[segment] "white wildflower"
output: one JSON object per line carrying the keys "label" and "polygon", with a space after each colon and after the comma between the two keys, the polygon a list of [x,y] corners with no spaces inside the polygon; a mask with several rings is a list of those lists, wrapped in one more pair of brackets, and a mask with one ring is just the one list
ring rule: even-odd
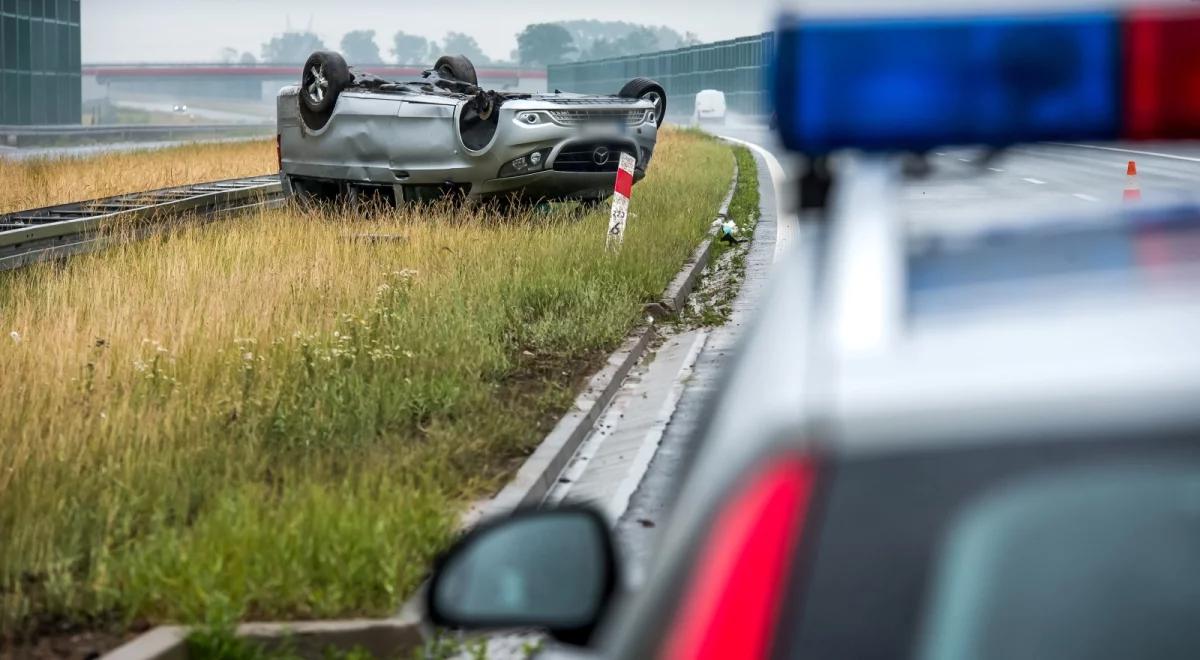
{"label": "white wildflower", "polygon": [[20,343],[22,338],[20,334],[16,330],[11,331],[9,335],[14,343]]}

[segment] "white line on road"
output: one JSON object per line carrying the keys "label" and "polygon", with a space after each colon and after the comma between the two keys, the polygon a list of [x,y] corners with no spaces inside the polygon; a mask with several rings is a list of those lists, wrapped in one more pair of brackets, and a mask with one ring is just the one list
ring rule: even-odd
{"label": "white line on road", "polygon": [[652,461],[658,450],[666,427],[673,416],[698,357],[708,338],[708,331],[697,331],[696,336],[688,350],[683,362],[671,383],[671,388],[658,412],[652,426],[648,429],[628,471],[609,501],[607,509],[611,521],[619,520],[627,509],[633,494],[641,483]]}
{"label": "white line on road", "polygon": [[959,157],[961,158],[958,158],[959,161],[964,163],[968,163],[973,162],[969,159]]}
{"label": "white line on road", "polygon": [[989,170],[995,172],[1001,173],[1005,171],[1003,168],[989,167],[988,168]]}
{"label": "white line on road", "polygon": [[1091,195],[1083,193],[1074,193],[1073,196],[1077,198],[1085,201],[1094,202],[1100,202],[1099,199]]}
{"label": "white line on road", "polygon": [[1034,178],[1027,177],[1022,179],[1032,184],[1040,185],[1044,185],[1046,182],[1042,180]]}
{"label": "white line on road", "polygon": [[776,211],[776,238],[774,256],[772,261],[777,261],[794,239],[799,229],[799,217],[793,213],[784,213],[782,198],[785,189],[786,177],[782,166],[774,155],[766,149],[757,144],[743,140],[722,135],[722,139],[748,147],[760,155],[766,163],[775,189]]}
{"label": "white line on road", "polygon": [[1200,158],[1171,154],[1127,149],[1123,148],[1081,144],[1065,143],[1057,143],[1051,142],[1050,144],[1075,147],[1080,148],[1102,150],[1116,152],[1165,158],[1200,163]]}

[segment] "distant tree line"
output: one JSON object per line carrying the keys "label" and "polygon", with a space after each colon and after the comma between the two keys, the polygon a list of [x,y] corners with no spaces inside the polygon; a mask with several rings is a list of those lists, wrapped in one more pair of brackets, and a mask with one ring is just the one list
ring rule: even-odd
{"label": "distant tree line", "polygon": [[[392,36],[389,57],[385,58],[377,43],[375,30],[356,30],[346,33],[339,42],[340,50],[349,63],[360,65],[391,63],[429,65],[441,54],[462,54],[480,65],[498,64],[540,66],[580,60],[589,60],[667,50],[699,43],[697,36],[689,32],[682,34],[666,26],[649,26],[619,21],[575,20],[561,22],[529,24],[517,36],[517,48],[511,52],[508,60],[494,60],[485,54],[473,36],[453,31],[446,33],[440,41],[399,31]],[[274,36],[261,47],[260,59],[249,52],[240,53],[232,48],[221,49],[220,58],[222,62],[252,64],[258,61],[277,63],[301,63],[314,51],[328,48],[312,30],[290,30]]]}

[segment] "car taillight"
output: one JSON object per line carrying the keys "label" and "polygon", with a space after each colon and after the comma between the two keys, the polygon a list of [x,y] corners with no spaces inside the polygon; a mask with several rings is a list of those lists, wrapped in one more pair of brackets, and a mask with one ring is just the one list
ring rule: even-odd
{"label": "car taillight", "polygon": [[1144,10],[1132,12],[1125,23],[1125,64],[1127,117],[1126,126],[1127,137],[1135,139],[1156,139],[1200,137],[1200,12],[1194,10],[1181,16],[1178,11]]}
{"label": "car taillight", "polygon": [[768,463],[740,489],[720,513],[701,550],[684,592],[680,608],[660,654],[662,660],[722,660],[730,658],[765,658],[769,652],[773,631],[789,578],[789,570],[811,501],[816,477],[815,465],[810,458],[786,457]]}
{"label": "car taillight", "polygon": [[277,165],[279,169],[282,170],[281,141],[281,135],[277,134],[276,139],[276,147]]}

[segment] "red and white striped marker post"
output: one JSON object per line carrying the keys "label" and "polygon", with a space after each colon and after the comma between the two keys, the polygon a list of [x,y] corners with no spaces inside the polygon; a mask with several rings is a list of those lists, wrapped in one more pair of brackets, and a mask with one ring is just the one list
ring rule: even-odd
{"label": "red and white striped marker post", "polygon": [[636,161],[632,155],[621,152],[615,185],[609,225],[607,234],[606,245],[608,249],[619,249],[622,242],[628,215],[628,211],[634,177],[634,169]]}

